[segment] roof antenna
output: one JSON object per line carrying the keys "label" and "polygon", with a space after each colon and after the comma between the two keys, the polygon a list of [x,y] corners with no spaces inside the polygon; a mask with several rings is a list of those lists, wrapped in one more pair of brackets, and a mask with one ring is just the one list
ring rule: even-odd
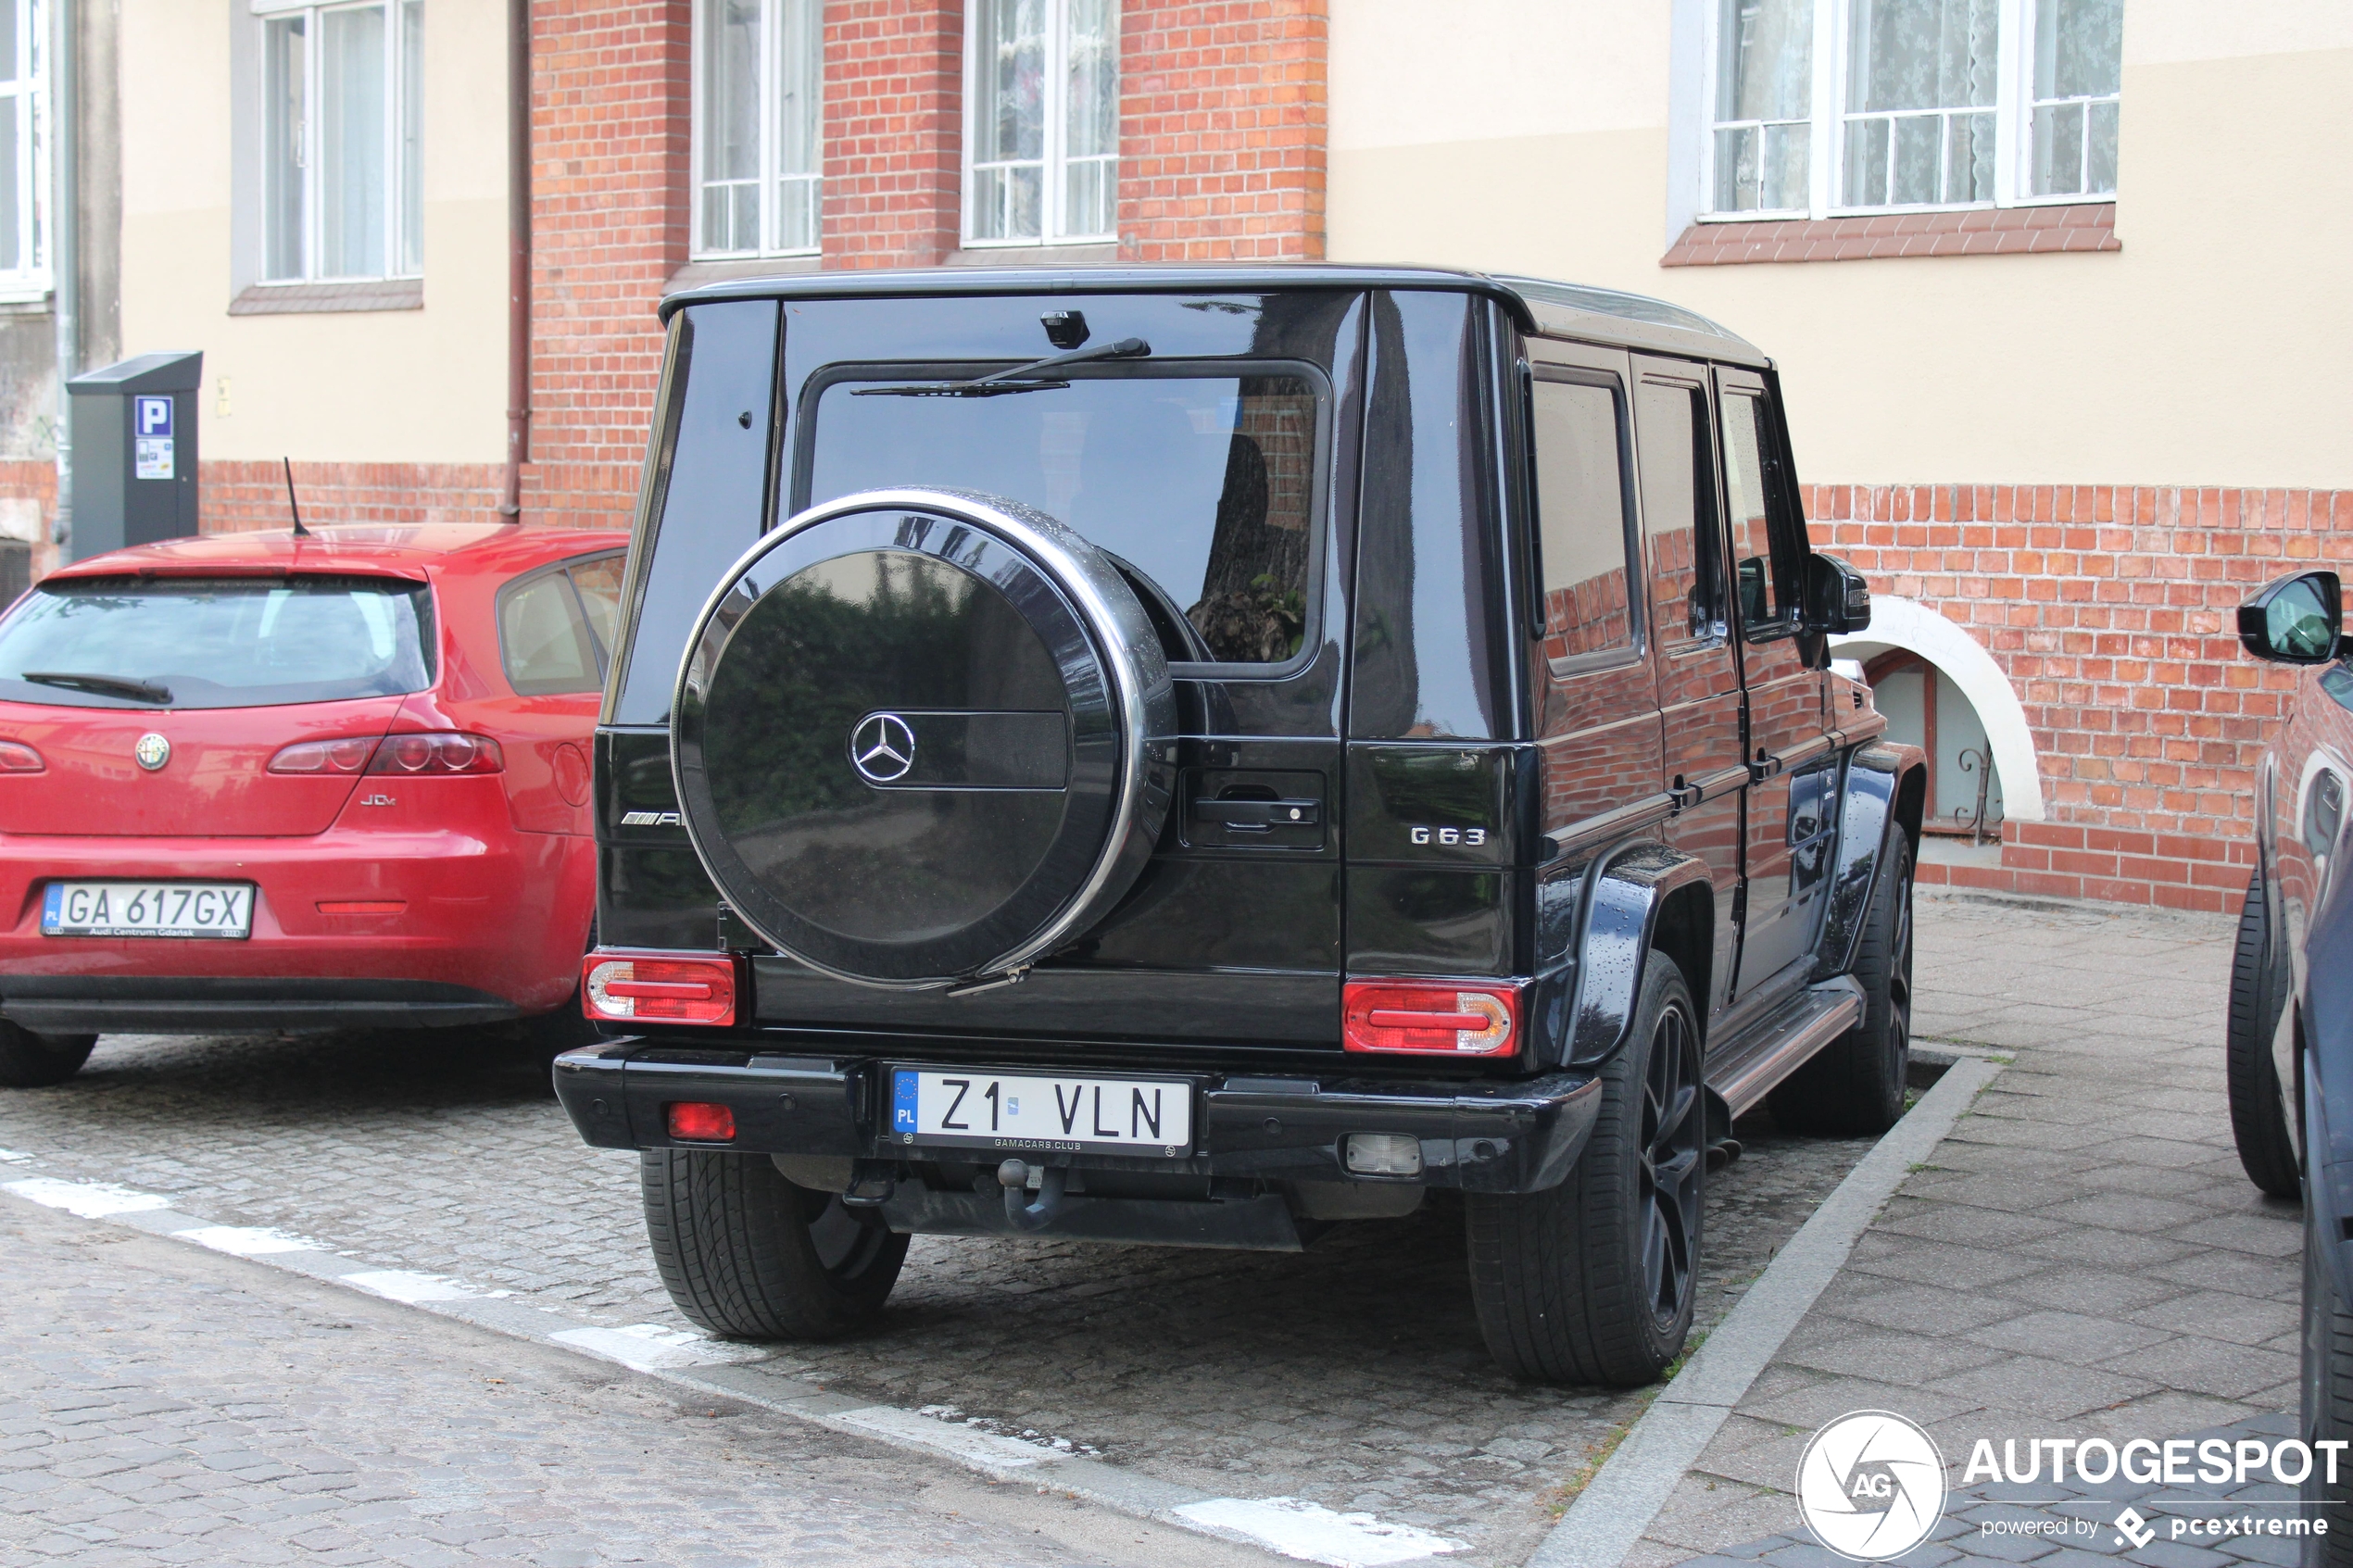
{"label": "roof antenna", "polygon": [[296,537],[310,536],[300,518],[290,458],[282,457],[292,520],[292,533]]}

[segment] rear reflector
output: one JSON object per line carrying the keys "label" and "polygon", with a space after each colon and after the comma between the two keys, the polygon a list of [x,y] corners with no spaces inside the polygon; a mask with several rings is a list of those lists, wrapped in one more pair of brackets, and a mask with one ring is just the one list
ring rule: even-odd
{"label": "rear reflector", "polygon": [[1455,981],[1370,980],[1348,982],[1343,990],[1343,1045],[1351,1051],[1457,1056],[1505,1056],[1517,1050],[1516,1026],[1519,999],[1517,988],[1510,985],[1478,985]]}
{"label": "rear reflector", "polygon": [[320,913],[334,915],[378,915],[402,913],[406,908],[406,900],[341,900],[337,901],[319,901],[316,906]]}
{"label": "rear reflector", "polygon": [[736,961],[732,957],[648,953],[623,953],[598,948],[585,960],[582,983],[583,1010],[590,1019],[622,1022],[654,1022],[724,1025],[736,1022]]}
{"label": "rear reflector", "polygon": [[736,1136],[736,1123],[731,1109],[722,1104],[704,1102],[674,1102],[666,1107],[668,1135],[673,1139],[684,1141],[729,1142]]}
{"label": "rear reflector", "polygon": [[31,746],[12,741],[0,741],[0,773],[38,773],[45,771],[45,765],[40,754]]}

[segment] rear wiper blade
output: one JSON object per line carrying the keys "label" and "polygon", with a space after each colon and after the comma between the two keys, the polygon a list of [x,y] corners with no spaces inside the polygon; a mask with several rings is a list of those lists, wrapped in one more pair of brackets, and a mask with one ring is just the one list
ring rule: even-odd
{"label": "rear wiper blade", "polygon": [[1058,354],[975,379],[960,382],[936,382],[854,388],[852,395],[943,396],[981,397],[1068,387],[1069,382],[1053,378],[1049,372],[1080,362],[1147,357],[1152,352],[1147,340],[1130,337],[1101,345]]}
{"label": "rear wiper blade", "polygon": [[26,682],[81,691],[94,695],[110,696],[167,705],[172,700],[172,694],[167,686],[155,682],[94,673],[50,671],[23,671],[19,678]]}

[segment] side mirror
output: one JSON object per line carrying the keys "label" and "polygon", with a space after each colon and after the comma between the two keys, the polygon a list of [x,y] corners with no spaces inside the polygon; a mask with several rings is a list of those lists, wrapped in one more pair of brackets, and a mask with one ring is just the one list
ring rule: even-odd
{"label": "side mirror", "polygon": [[2335,572],[2316,570],[2274,580],[2237,609],[2238,639],[2249,653],[2267,660],[2295,665],[2325,664],[2337,657],[2341,642],[2342,605],[2340,580]]}
{"label": "side mirror", "polygon": [[1803,627],[1807,633],[1842,636],[1867,631],[1871,621],[1870,594],[1865,577],[1839,558],[1814,552],[1807,558],[1805,581]]}

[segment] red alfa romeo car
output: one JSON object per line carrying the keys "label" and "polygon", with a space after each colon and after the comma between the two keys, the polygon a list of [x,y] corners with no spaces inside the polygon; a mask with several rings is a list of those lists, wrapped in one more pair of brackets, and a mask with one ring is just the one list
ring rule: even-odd
{"label": "red alfa romeo car", "polygon": [[80,1069],[98,1034],[481,1024],[522,1018],[559,1036],[583,1027],[573,995],[595,910],[589,747],[620,601],[623,542],[612,533],[474,525],[420,525],[213,535],[125,550],[75,563],[45,579],[0,617],[0,1085],[57,1083]]}

